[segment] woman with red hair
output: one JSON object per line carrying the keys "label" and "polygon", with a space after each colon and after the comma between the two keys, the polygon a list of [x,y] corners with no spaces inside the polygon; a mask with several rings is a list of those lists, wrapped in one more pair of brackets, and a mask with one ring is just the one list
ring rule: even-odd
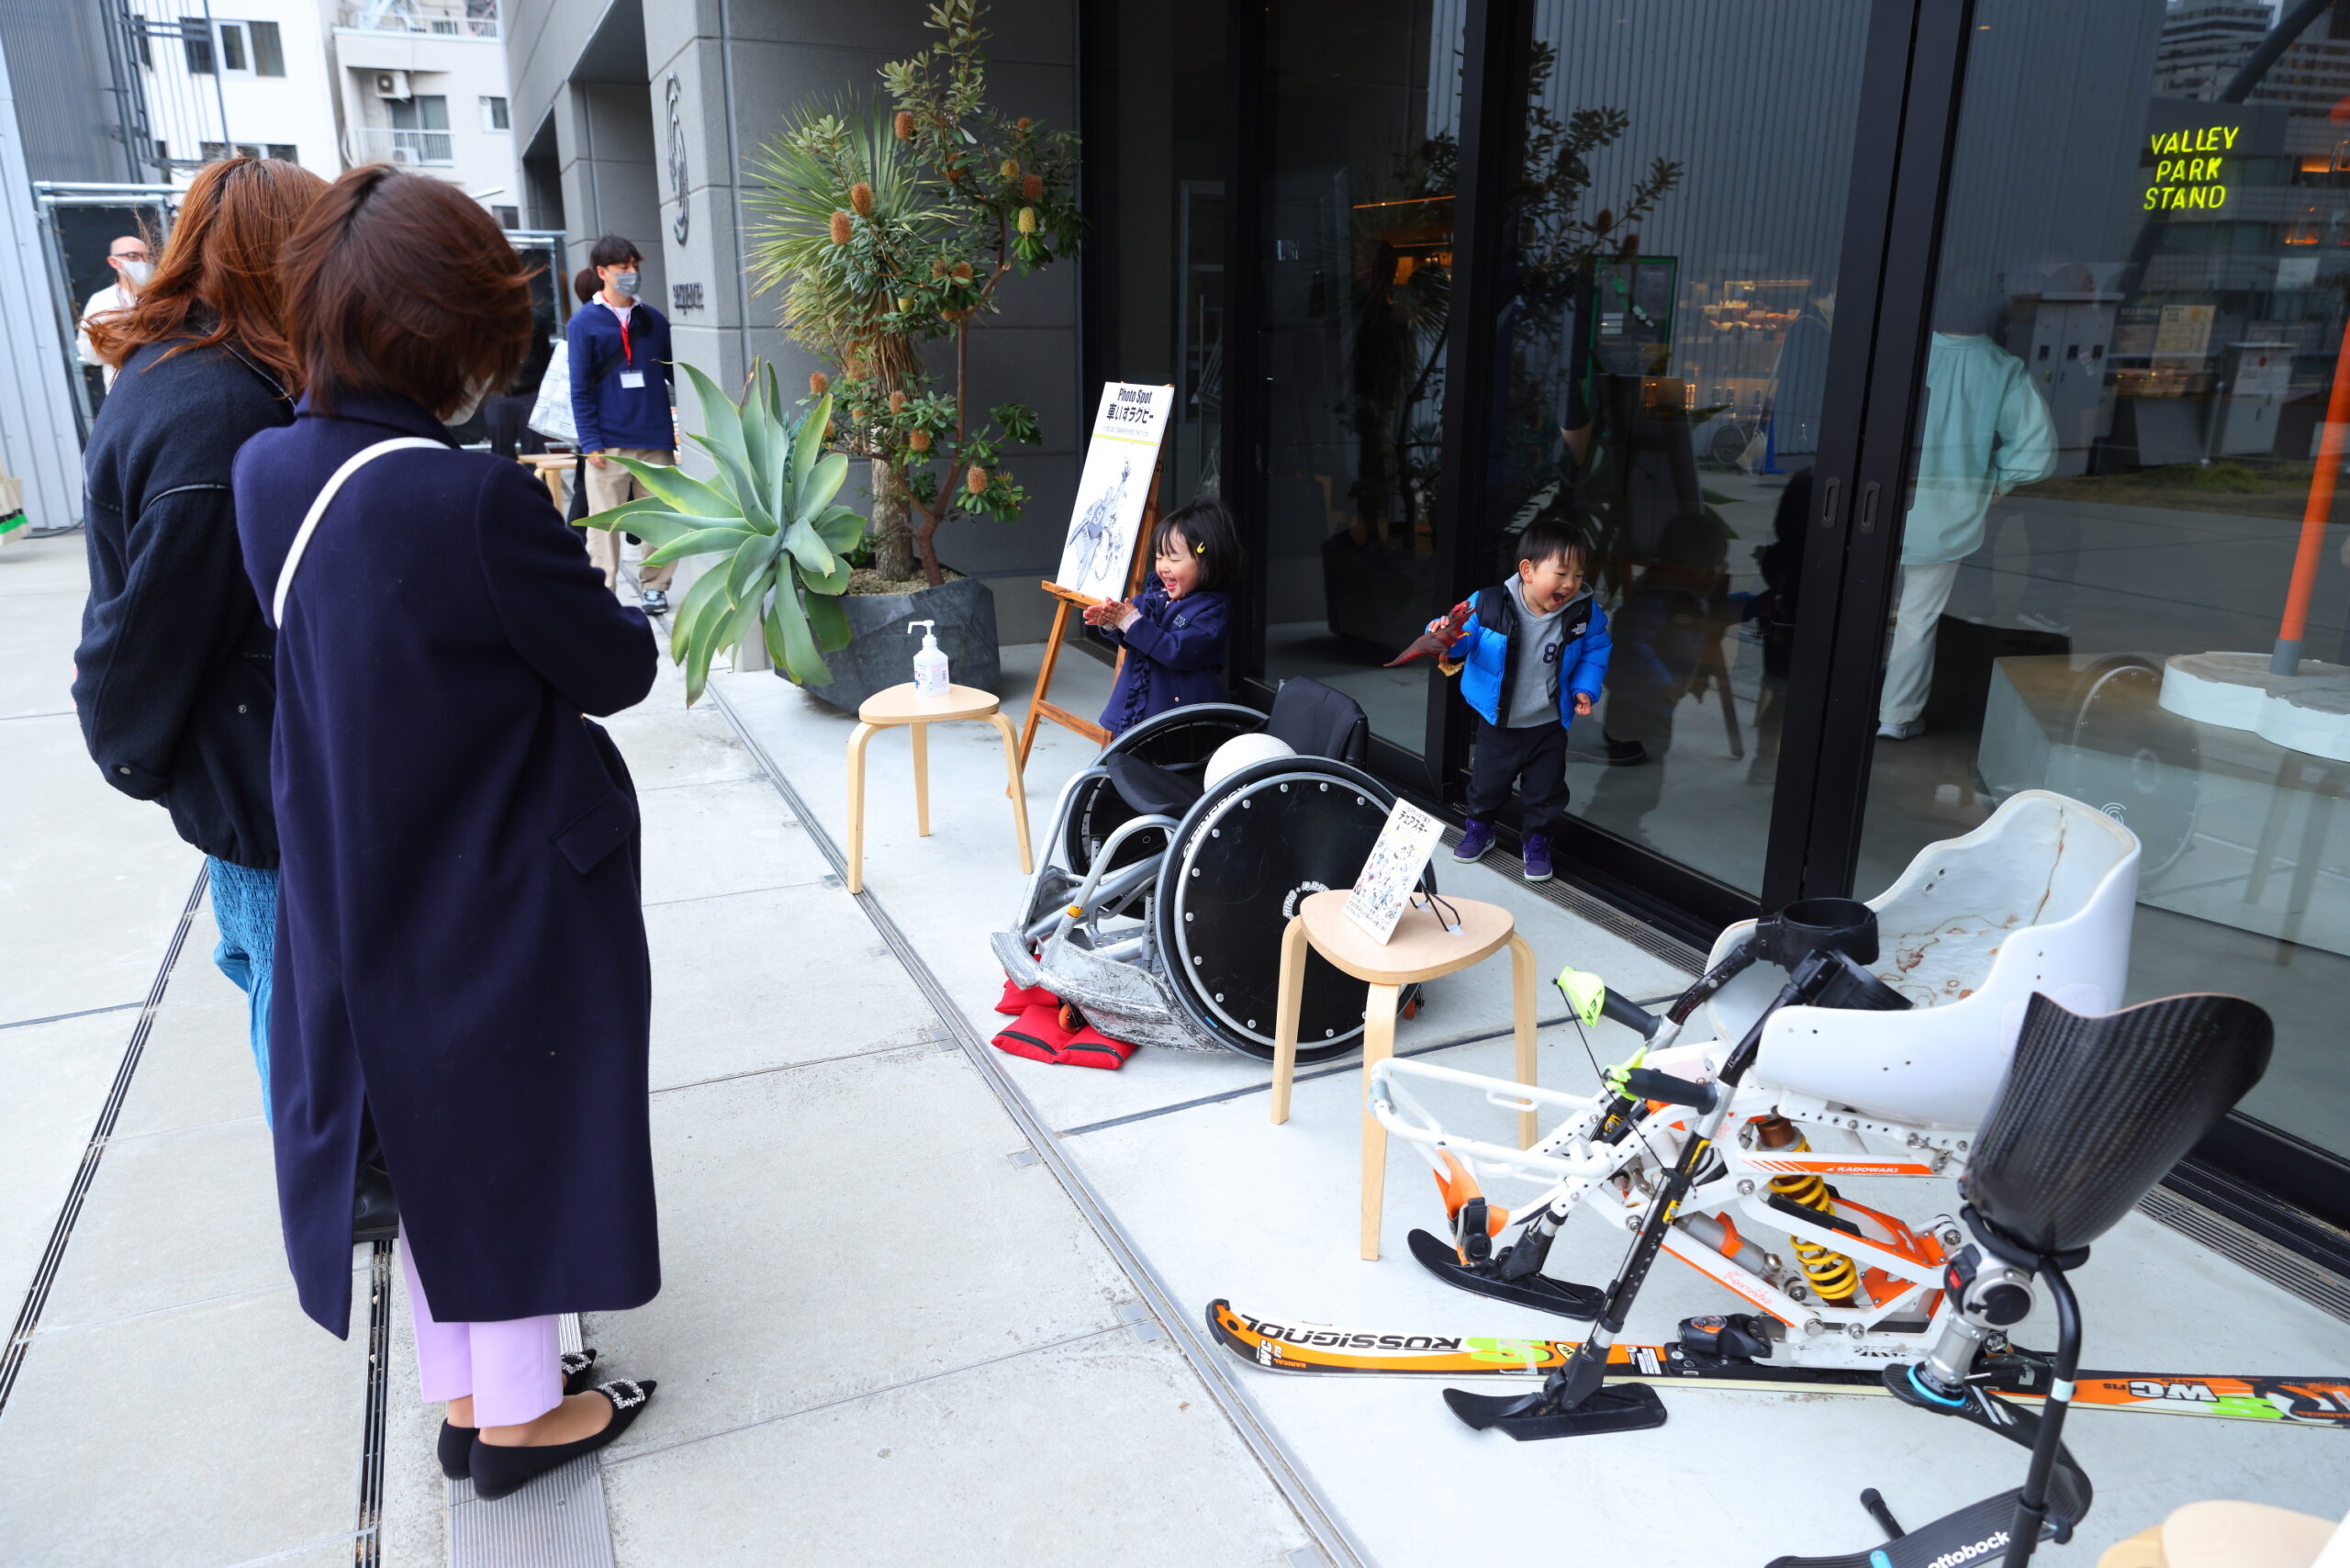
{"label": "woman with red hair", "polygon": [[[209,889],[219,937],[214,959],[249,995],[251,1041],[270,1115],[268,1042],[279,853],[269,781],[274,640],[245,573],[231,500],[231,458],[252,434],[292,422],[301,372],[286,338],[277,263],[283,245],[327,186],[318,176],[285,161],[236,158],[204,166],[188,188],[159,264],[129,309],[88,321],[91,346],[117,377],[93,427],[85,456],[85,532],[90,584],[73,692],[89,751],[108,783],[132,797],[163,804],[181,836],[207,855]],[[342,1183],[342,1225],[352,1226],[351,1182]]]}
{"label": "woman with red hair", "polygon": [[649,967],[639,893],[636,796],[616,746],[589,721],[641,701],[655,677],[656,649],[643,611],[619,602],[527,467],[456,446],[448,430],[513,377],[534,332],[527,269],[486,212],[453,185],[375,165],[346,173],[321,198],[285,250],[287,330],[306,389],[294,424],[253,439],[235,463],[238,523],[254,588],[276,625],[279,707],[273,775],[283,857],[274,1142],[285,1244],[304,1310],[338,1336],[347,1335],[352,1270],[330,1193],[347,1184],[373,1129],[397,1193],[423,1396],[448,1404],[440,1442],[443,1471],[491,1499],[618,1436],[643,1410],[655,1384],[621,1380],[570,1394],[557,1347],[559,1315],[642,1305],[660,1286],[648,1110]]}

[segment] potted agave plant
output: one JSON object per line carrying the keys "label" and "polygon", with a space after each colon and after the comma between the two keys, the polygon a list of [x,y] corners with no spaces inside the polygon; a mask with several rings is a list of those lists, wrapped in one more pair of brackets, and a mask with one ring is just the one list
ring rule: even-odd
{"label": "potted agave plant", "polygon": [[689,437],[715,460],[715,474],[704,482],[677,469],[613,456],[650,494],[584,520],[587,526],[626,531],[645,542],[651,565],[711,555],[672,614],[671,655],[685,669],[688,704],[702,694],[713,660],[729,651],[744,665],[747,651],[763,648],[778,671],[798,683],[822,686],[833,678],[822,654],[845,647],[851,633],[840,603],[853,570],[846,555],[864,533],[865,519],[834,501],[848,473],[849,458],[823,449],[832,417],[831,398],[822,397],[797,421],[786,419],[773,367],[754,364],[747,397],[738,405],[695,366],[679,366],[693,381],[707,433]]}

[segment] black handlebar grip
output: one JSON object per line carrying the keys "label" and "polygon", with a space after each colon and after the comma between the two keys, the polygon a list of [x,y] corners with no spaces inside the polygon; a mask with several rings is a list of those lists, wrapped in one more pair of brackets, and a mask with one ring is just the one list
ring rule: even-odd
{"label": "black handlebar grip", "polygon": [[1603,1016],[1634,1030],[1645,1039],[1652,1038],[1662,1026],[1663,1019],[1639,1007],[1610,988],[1605,992],[1601,1011]]}

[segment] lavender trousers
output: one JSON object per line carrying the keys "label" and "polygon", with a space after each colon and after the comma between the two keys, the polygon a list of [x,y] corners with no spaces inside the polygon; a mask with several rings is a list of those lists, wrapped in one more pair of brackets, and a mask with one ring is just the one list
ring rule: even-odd
{"label": "lavender trousers", "polygon": [[403,1234],[399,1250],[411,1305],[422,1400],[434,1404],[471,1395],[476,1427],[520,1426],[551,1410],[563,1399],[558,1317],[546,1316],[504,1321],[442,1323],[433,1318]]}

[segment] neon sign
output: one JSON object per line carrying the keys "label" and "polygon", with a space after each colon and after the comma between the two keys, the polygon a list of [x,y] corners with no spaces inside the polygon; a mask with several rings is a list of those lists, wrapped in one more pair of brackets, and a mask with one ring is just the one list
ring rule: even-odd
{"label": "neon sign", "polygon": [[2216,209],[2225,207],[2229,194],[2222,167],[2241,132],[2241,127],[2215,127],[2149,134],[2154,166],[2154,183],[2144,190],[2143,210]]}

